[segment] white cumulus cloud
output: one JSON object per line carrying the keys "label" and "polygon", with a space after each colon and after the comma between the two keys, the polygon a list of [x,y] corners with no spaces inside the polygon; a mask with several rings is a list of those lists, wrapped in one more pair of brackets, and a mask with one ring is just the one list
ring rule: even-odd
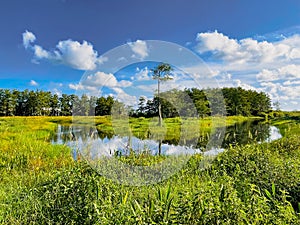
{"label": "white cumulus cloud", "polygon": [[138,72],[135,74],[135,78],[139,81],[142,81],[151,80],[151,78],[149,74],[150,74],[150,69],[149,71],[148,67],[146,67],[142,69],[137,68],[136,71]]}
{"label": "white cumulus cloud", "polygon": [[99,57],[97,51],[94,49],[92,44],[86,41],[82,41],[82,43],[70,39],[68,40],[59,41],[54,50],[52,51],[45,50],[42,46],[38,45],[33,45],[36,39],[35,35],[32,32],[26,31],[23,34],[23,44],[26,49],[30,49],[34,52],[35,61],[43,59],[49,60],[49,61],[66,65],[75,69],[84,70],[92,70],[96,68],[100,64],[101,64],[109,59],[103,57]]}
{"label": "white cumulus cloud", "polygon": [[297,35],[290,37],[284,39],[276,42],[260,41],[260,42],[252,38],[248,38],[239,40],[233,39],[219,32],[215,31],[216,32],[198,33],[196,39],[198,43],[197,47],[197,51],[201,54],[207,52],[211,52],[216,59],[221,59],[229,62],[242,63],[273,63],[277,61],[288,61],[292,59],[300,59],[300,37]]}
{"label": "white cumulus cloud", "polygon": [[118,86],[123,87],[128,87],[132,85],[132,82],[127,80],[121,80],[118,84]]}
{"label": "white cumulus cloud", "polygon": [[143,59],[149,55],[149,50],[146,42],[141,40],[138,40],[134,42],[128,42],[128,44],[133,52],[134,52],[134,57],[138,57],[142,59]]}
{"label": "white cumulus cloud", "polygon": [[71,66],[73,68],[83,70],[92,70],[96,68],[98,59],[98,53],[94,50],[92,45],[88,42],[84,41],[81,43],[77,41],[67,40],[63,41],[60,41],[57,45],[57,51],[55,51],[55,58],[56,58],[64,64]]}
{"label": "white cumulus cloud", "polygon": [[100,88],[105,87],[113,88],[114,87],[128,87],[132,85],[132,82],[125,80],[118,81],[115,76],[111,73],[107,73],[101,72],[99,71],[94,74],[88,75],[81,83],[86,86],[91,86]]}
{"label": "white cumulus cloud", "polygon": [[244,88],[242,89],[248,90],[259,91],[259,90],[251,85],[248,84],[243,82],[240,80],[238,79],[237,79],[233,80],[233,82],[234,86]]}
{"label": "white cumulus cloud", "polygon": [[287,65],[277,69],[272,70],[264,69],[261,72],[257,74],[256,78],[260,81],[273,81],[282,79],[283,80],[287,80],[291,79],[291,80],[295,79],[300,78],[300,65],[290,64],[292,65]]}
{"label": "white cumulus cloud", "polygon": [[35,35],[33,33],[26,30],[23,34],[22,37],[23,35],[23,44],[25,48],[28,48],[29,47],[31,43],[33,43],[36,39]]}
{"label": "white cumulus cloud", "polygon": [[300,80],[296,80],[292,81],[288,80],[284,82],[283,81],[283,85],[288,86],[292,85],[296,85],[299,84],[300,86]]}
{"label": "white cumulus cloud", "polygon": [[51,58],[51,56],[49,52],[45,50],[40,46],[36,45],[34,45],[33,48],[35,57],[38,59],[49,58],[47,59]]}
{"label": "white cumulus cloud", "polygon": [[90,86],[84,85],[80,83],[78,84],[70,84],[68,85],[70,89],[78,91],[89,91],[96,92],[97,90],[97,88],[92,86]]}
{"label": "white cumulus cloud", "polygon": [[197,48],[199,53],[202,53],[210,51],[211,52],[219,57],[223,58],[227,60],[231,60],[245,57],[244,53],[240,52],[240,46],[237,40],[231,39],[223,34],[216,31],[214,32],[210,33],[198,33],[196,39],[199,43]]}
{"label": "white cumulus cloud", "polygon": [[120,99],[124,100],[124,103],[131,103],[135,101],[135,97],[134,99],[133,96],[128,95],[122,88],[130,87],[133,83],[131,81],[125,80],[118,81],[116,77],[111,73],[106,73],[99,71],[97,73],[91,74],[87,76],[77,84],[69,84],[69,88],[78,91],[80,91],[89,95],[93,95],[97,96],[100,92],[101,94],[101,89],[105,87],[110,89],[115,92],[118,96],[118,99]]}
{"label": "white cumulus cloud", "polygon": [[137,103],[137,98],[138,97],[134,96],[128,94],[122,89],[118,87],[113,88],[114,92],[115,90],[116,95],[116,99],[119,100],[127,105],[133,105]]}
{"label": "white cumulus cloud", "polygon": [[118,82],[116,78],[113,74],[109,73],[108,74],[103,72],[97,72],[97,73],[89,75],[82,81],[82,84],[88,86],[100,87],[100,88],[104,86],[109,87],[113,87],[117,86]]}

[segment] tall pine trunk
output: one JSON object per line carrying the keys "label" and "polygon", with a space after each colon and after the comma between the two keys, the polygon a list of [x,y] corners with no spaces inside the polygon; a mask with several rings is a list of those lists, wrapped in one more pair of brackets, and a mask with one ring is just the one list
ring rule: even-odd
{"label": "tall pine trunk", "polygon": [[158,80],[158,105],[159,119],[159,125],[161,128],[162,124],[162,115],[161,108],[160,93],[160,80]]}

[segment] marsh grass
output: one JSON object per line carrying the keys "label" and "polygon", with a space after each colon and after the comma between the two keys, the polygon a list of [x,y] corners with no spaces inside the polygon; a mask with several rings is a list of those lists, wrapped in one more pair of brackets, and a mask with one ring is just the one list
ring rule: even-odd
{"label": "marsh grass", "polygon": [[[285,137],[272,143],[256,144],[231,147],[211,161],[210,166],[202,168],[203,156],[196,154],[175,174],[168,179],[156,184],[144,186],[130,186],[116,183],[102,176],[84,161],[73,161],[70,155],[70,149],[62,145],[52,145],[47,141],[56,128],[56,123],[68,123],[70,118],[35,117],[37,118],[0,118],[0,224],[194,224],[299,224],[300,180],[300,157],[299,122],[298,117],[281,118],[273,121],[278,124],[285,133]],[[146,165],[160,162],[168,156],[152,156],[146,153],[138,155],[132,154],[127,157],[123,156],[116,159],[132,165]],[[165,121],[165,128],[177,133],[177,124],[183,123],[179,119],[174,118]],[[131,121],[130,125],[141,124],[138,129],[140,133],[150,120],[142,118]],[[101,127],[110,123],[107,117],[96,118],[97,124]],[[210,123],[208,118],[202,125]],[[241,117],[230,121],[240,121]],[[88,118],[84,123],[89,124]]]}

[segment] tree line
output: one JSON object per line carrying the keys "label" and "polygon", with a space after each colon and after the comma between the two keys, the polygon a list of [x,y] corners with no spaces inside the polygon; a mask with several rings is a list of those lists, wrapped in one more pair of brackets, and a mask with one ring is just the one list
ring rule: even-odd
{"label": "tree line", "polygon": [[0,89],[0,116],[70,116],[75,114],[84,116],[101,115],[110,115],[112,107],[117,102],[114,98],[110,96],[106,97],[98,97],[83,95],[80,97],[76,95],[72,94],[63,94],[59,96],[48,91],[36,90],[37,91],[29,90],[20,91],[18,90]]}
{"label": "tree line", "polygon": [[138,109],[133,112],[133,116],[138,117],[152,117],[158,115],[158,105],[160,101],[162,106],[161,108],[163,117],[172,117],[181,116],[192,117],[196,116],[203,117],[213,115],[223,115],[232,116],[236,115],[251,116],[260,116],[271,111],[271,100],[269,96],[263,92],[259,92],[252,90],[245,90],[240,87],[235,88],[230,88],[214,89],[200,90],[196,88],[186,89],[182,91],[174,89],[160,94],[160,99],[157,95],[152,99],[147,100],[146,98],[140,96],[139,100]]}
{"label": "tree line", "polygon": [[0,89],[0,116],[65,116],[76,115],[89,116],[110,115],[114,109],[119,114],[127,111],[132,117],[153,117],[159,115],[159,104],[161,104],[161,113],[163,118],[180,116],[193,117],[197,116],[202,117],[218,114],[232,116],[232,115],[257,116],[267,113],[271,110],[271,101],[268,95],[262,92],[258,92],[253,90],[245,90],[239,87],[237,88],[229,88],[200,90],[196,88],[181,90],[174,89],[169,91],[160,93],[159,98],[156,94],[153,99],[147,99],[141,96],[136,109],[129,107],[110,96],[106,97],[99,97],[83,95],[79,96],[72,94],[63,94],[59,96],[48,91],[36,90],[37,91],[29,90],[20,91],[18,90]]}

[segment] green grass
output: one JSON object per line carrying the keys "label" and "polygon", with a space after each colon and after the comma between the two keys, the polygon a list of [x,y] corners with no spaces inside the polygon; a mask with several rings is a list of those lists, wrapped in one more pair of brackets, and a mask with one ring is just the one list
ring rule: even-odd
{"label": "green grass", "polygon": [[[64,117],[0,118],[0,224],[194,224],[300,224],[300,160],[299,119],[298,115],[288,115],[270,122],[279,126],[285,134],[284,138],[271,143],[244,145],[232,147],[216,157],[210,166],[203,168],[203,158],[200,154],[192,156],[179,172],[167,179],[156,184],[144,186],[129,186],[113,182],[95,171],[83,161],[74,162],[70,155],[70,149],[61,145],[52,145],[47,141],[56,128],[56,123],[69,124],[71,117]],[[153,165],[165,160],[167,156],[133,155],[126,157],[121,157],[117,159],[125,164],[136,165]],[[186,122],[186,129],[200,126],[199,123],[189,119],[183,121],[177,118],[164,120],[166,129],[176,133],[178,125]],[[79,119],[78,123],[89,124],[94,120],[99,127],[107,127],[112,121],[107,117]],[[130,126],[135,127],[140,132],[149,127],[150,119],[138,118],[130,120]],[[200,122],[204,131],[210,130],[211,118],[207,118]],[[244,121],[245,117],[227,118],[227,124]]]}
{"label": "green grass", "polygon": [[284,112],[286,113],[281,113],[281,116],[277,118],[275,118],[272,122],[272,124],[278,127],[283,135],[286,136],[292,135],[295,134],[300,134],[300,112]]}

